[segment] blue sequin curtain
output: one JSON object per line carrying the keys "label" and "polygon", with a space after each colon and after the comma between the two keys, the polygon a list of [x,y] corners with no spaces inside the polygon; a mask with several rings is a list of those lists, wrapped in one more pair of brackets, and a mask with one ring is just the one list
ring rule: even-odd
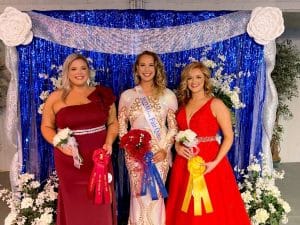
{"label": "blue sequin curtain", "polygon": [[[46,179],[48,175],[53,169],[53,149],[43,138],[40,131],[41,116],[38,112],[39,105],[43,103],[40,97],[41,92],[47,90],[52,86],[50,77],[58,77],[53,68],[62,64],[67,55],[73,52],[80,52],[91,59],[91,64],[96,72],[96,81],[113,89],[115,95],[119,97],[121,92],[133,86],[132,65],[136,56],[132,54],[126,55],[104,53],[66,47],[50,41],[35,37],[30,45],[18,46],[19,60],[19,89],[22,135],[23,159],[23,172],[33,172],[42,180]],[[233,84],[241,88],[241,100],[246,104],[245,108],[236,111],[236,135],[234,144],[228,155],[233,166],[237,165],[242,168],[248,165],[250,152],[257,156],[261,150],[262,128],[262,111],[265,95],[265,78],[263,50],[263,46],[257,44],[246,33],[199,48],[176,52],[159,54],[166,68],[169,88],[174,89],[178,86],[183,65],[190,62],[191,58],[198,59],[204,56],[216,62],[221,54],[227,58],[224,67],[224,74],[237,74],[241,72],[247,75],[237,76]],[[189,24],[195,22],[204,21],[231,13],[226,11],[214,12],[207,11],[195,12],[128,10],[95,10],[91,11],[51,11],[38,13],[62,20],[81,24],[111,28],[127,28],[132,29],[157,28]],[[123,152],[119,150],[116,142],[113,157],[116,180],[116,187],[119,205],[119,218],[127,213],[123,204],[124,200],[129,198],[129,192],[127,174],[124,164]],[[253,116],[254,100],[257,103],[255,117]]]}

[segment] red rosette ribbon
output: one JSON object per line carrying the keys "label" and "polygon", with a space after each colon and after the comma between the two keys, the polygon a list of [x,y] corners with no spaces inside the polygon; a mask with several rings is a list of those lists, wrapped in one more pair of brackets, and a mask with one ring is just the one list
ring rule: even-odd
{"label": "red rosette ribbon", "polygon": [[120,139],[120,146],[125,149],[126,152],[132,157],[138,160],[139,161],[144,161],[144,157],[146,153],[150,150],[150,143],[151,137],[150,133],[144,130],[138,129],[132,129]]}
{"label": "red rosette ribbon", "polygon": [[108,165],[110,161],[110,155],[108,155],[104,149],[98,149],[94,151],[93,156],[94,166],[91,174],[89,183],[88,188],[89,195],[93,196],[94,194],[94,198],[95,204],[110,204],[111,202],[111,192],[108,180]]}

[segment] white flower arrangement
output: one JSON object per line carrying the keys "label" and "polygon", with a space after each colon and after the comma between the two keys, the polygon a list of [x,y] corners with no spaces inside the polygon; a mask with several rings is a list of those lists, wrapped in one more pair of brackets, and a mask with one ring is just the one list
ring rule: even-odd
{"label": "white flower arrangement", "polygon": [[252,11],[250,20],[247,26],[247,31],[249,35],[249,36],[253,37],[256,42],[262,45],[266,45],[267,44],[271,41],[280,36],[284,31],[284,20],[282,15],[282,11],[278,8],[274,7],[257,7]]}
{"label": "white flower arrangement", "polygon": [[63,128],[65,129],[60,129],[54,137],[53,140],[53,145],[56,147],[67,147],[71,149],[74,162],[74,166],[79,169],[80,169],[80,166],[83,165],[83,158],[80,156],[78,148],[78,144],[76,140],[72,135],[73,131],[68,128]]}
{"label": "white flower arrangement", "polygon": [[[47,90],[43,90],[40,94],[39,98],[40,98],[42,102],[39,106],[38,111],[39,114],[42,114],[43,112],[44,105],[51,92],[61,88],[63,87],[62,80],[62,65],[57,66],[57,65],[52,64],[54,65],[51,65],[51,78],[48,74],[42,73],[38,74],[39,78],[43,79],[46,81],[51,80],[50,81],[52,82],[46,82],[47,84]],[[92,65],[93,62],[91,58],[86,58],[89,63],[91,69],[90,76],[89,86],[93,86],[97,85],[97,82],[95,82],[95,78],[96,74],[94,67]],[[53,84],[49,86],[49,83]]]}
{"label": "white flower arrangement", "polygon": [[[265,165],[261,165],[256,158],[252,158],[252,163],[248,166],[246,170],[238,170],[238,172],[241,176],[243,180],[239,183],[239,187],[241,195],[250,218],[251,218],[252,225],[278,225],[281,223],[285,224],[289,221],[287,215],[291,210],[291,209],[288,203],[282,199],[281,194],[278,188],[275,184],[275,179],[283,179],[284,175],[283,171],[279,172],[275,170],[272,173],[268,172]],[[262,157],[263,162],[265,157]]]}
{"label": "white flower arrangement", "polygon": [[179,131],[175,138],[176,141],[181,143],[187,147],[192,148],[192,147],[196,147],[198,143],[197,134],[193,131],[189,129],[187,129],[183,131]]}
{"label": "white flower arrangement", "polygon": [[[214,77],[211,78],[211,82],[213,87],[213,95],[216,97],[220,98],[229,109],[240,109],[245,107],[245,104],[241,101],[239,96],[240,92],[240,88],[236,86],[232,87],[231,88],[233,80],[238,76],[242,76],[243,72],[239,72],[236,76],[236,74],[223,74],[224,66],[226,59],[227,58],[223,55],[218,54],[218,60],[214,61],[203,56],[200,60],[203,64],[209,68],[214,71]],[[190,56],[189,60],[192,61],[198,61],[198,60]],[[206,55],[204,54],[211,49],[208,49],[210,48],[206,49],[202,55]]]}
{"label": "white flower arrangement", "polygon": [[58,190],[58,179],[55,173],[50,176],[49,177],[45,185],[41,185],[38,181],[36,181],[33,174],[26,173],[19,175],[17,186],[17,191],[14,193],[7,189],[0,189],[0,199],[6,203],[10,209],[10,212],[4,221],[4,225],[25,225],[29,224],[36,225],[54,225],[56,217],[56,209]]}
{"label": "white flower arrangement", "polygon": [[32,23],[30,18],[28,14],[22,12],[12,7],[6,7],[4,11],[0,16],[0,38],[6,46],[11,46],[9,47],[17,46],[21,44],[25,45],[29,44],[32,40],[33,36],[33,34],[31,30],[32,26]]}
{"label": "white flower arrangement", "polygon": [[232,90],[230,87],[230,85],[233,80],[234,75],[233,74],[226,76],[221,75],[222,68],[219,68],[215,74],[215,75],[212,79],[211,77],[211,82],[213,86],[213,92],[214,96],[219,98],[223,100],[224,104],[230,109],[240,109],[245,107],[245,104],[241,102],[240,98],[239,97],[240,91],[239,87],[235,86]]}

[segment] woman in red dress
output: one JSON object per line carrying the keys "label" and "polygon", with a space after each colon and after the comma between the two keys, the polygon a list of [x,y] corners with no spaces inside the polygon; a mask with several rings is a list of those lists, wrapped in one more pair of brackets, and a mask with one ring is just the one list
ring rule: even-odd
{"label": "woman in red dress", "polygon": [[[212,97],[212,89],[209,81],[210,77],[210,71],[205,65],[199,62],[193,62],[185,67],[182,73],[178,96],[181,107],[178,112],[177,119],[179,130],[183,130],[190,129],[197,134],[199,141],[198,147],[200,150],[197,156],[199,156],[206,162],[198,166],[205,166],[205,171],[203,175],[208,193],[205,199],[200,199],[200,203],[196,203],[200,208],[201,213],[195,213],[197,206],[194,210],[195,188],[191,192],[191,197],[189,201],[185,203],[185,211],[183,206],[190,176],[188,169],[188,161],[195,156],[190,148],[186,147],[180,143],[176,142],[175,147],[177,154],[172,168],[169,192],[169,196],[166,207],[166,225],[173,225],[250,225],[250,220],[245,209],[231,166],[226,156],[233,142],[233,135],[230,112],[221,100],[216,98]],[[215,137],[220,129],[223,134],[223,139],[220,146]],[[205,192],[202,186],[200,191]]]}
{"label": "woman in red dress", "polygon": [[[71,54],[66,59],[63,66],[63,87],[50,95],[47,100],[44,107],[41,128],[42,134],[47,141],[52,144],[54,136],[57,134],[57,130],[67,128],[71,129],[78,144],[79,153],[83,159],[83,164],[79,169],[73,166],[72,148],[63,146],[55,147],[54,154],[55,162],[55,166],[59,180],[59,189],[56,225],[109,225],[116,224],[116,212],[113,188],[113,182],[109,183],[112,196],[112,203],[104,204],[94,204],[94,198],[88,195],[88,187],[89,181],[93,167],[93,154],[96,149],[102,148],[110,155],[112,151],[112,145],[118,133],[118,125],[116,117],[116,108],[114,103],[115,99],[111,89],[100,86],[92,87],[88,86],[88,80],[90,76],[90,71],[86,58],[78,54]],[[110,161],[108,169],[112,175],[112,166]]]}

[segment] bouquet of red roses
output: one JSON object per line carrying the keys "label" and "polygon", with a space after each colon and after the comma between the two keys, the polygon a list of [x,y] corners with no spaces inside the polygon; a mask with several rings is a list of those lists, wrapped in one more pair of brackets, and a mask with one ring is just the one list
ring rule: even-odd
{"label": "bouquet of red roses", "polygon": [[163,182],[155,165],[152,161],[153,154],[150,150],[151,146],[150,144],[151,136],[148,131],[137,129],[132,129],[126,134],[121,138],[120,145],[131,156],[140,162],[141,162],[144,168],[141,184],[141,190],[140,195],[142,196],[146,195],[148,188],[152,198],[152,200],[158,200],[158,195],[156,189],[156,184],[157,184],[163,198],[166,198],[168,194]]}
{"label": "bouquet of red roses", "polygon": [[128,154],[134,158],[140,160],[138,161],[143,161],[144,159],[145,154],[149,151],[151,147],[150,145],[151,135],[147,131],[139,129],[132,129],[126,134],[121,138],[120,145],[123,148],[128,152]]}

